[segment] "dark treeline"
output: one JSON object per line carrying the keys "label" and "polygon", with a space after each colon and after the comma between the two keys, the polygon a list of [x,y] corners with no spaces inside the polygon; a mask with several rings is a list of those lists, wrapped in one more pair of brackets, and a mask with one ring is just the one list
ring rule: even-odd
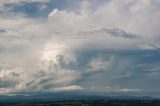
{"label": "dark treeline", "polygon": [[20,104],[17,103],[11,104],[12,103],[8,104],[0,104],[0,106],[160,106],[160,101],[158,100],[129,100],[131,101],[127,100],[110,100],[108,101],[104,100],[106,101],[102,100],[94,100],[96,101],[88,100],[88,101],[86,100],[84,101],[68,101],[52,102],[37,103],[33,103],[25,104],[26,103]]}

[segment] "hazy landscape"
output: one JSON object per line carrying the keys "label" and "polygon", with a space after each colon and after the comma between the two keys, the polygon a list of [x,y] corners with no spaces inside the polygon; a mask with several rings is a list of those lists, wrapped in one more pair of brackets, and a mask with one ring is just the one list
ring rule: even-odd
{"label": "hazy landscape", "polygon": [[114,96],[96,95],[83,95],[79,94],[61,93],[45,93],[41,94],[37,93],[32,94],[30,93],[32,95],[24,95],[0,96],[0,106],[160,106],[160,99],[158,98],[154,98],[145,96],[141,97],[133,96]]}

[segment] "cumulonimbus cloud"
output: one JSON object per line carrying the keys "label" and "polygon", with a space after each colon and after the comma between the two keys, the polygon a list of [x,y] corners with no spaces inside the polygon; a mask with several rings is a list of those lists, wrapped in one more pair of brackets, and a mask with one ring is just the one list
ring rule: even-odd
{"label": "cumulonimbus cloud", "polygon": [[[81,90],[89,90],[94,87],[94,90],[105,92],[106,88],[104,88],[108,85],[116,90],[110,92],[134,92],[143,92],[144,88],[152,89],[155,87],[155,83],[151,83],[152,86],[145,84],[147,80],[151,82],[159,79],[158,78],[159,73],[157,70],[160,68],[155,65],[160,63],[156,58],[159,52],[159,43],[158,41],[160,32],[159,29],[159,4],[159,0],[123,0],[119,1],[115,0],[110,0],[97,7],[93,8],[91,2],[88,0],[82,2],[78,12],[55,9],[49,13],[47,18],[43,19],[39,17],[33,18],[17,14],[11,19],[7,17],[0,17],[0,24],[4,30],[0,31],[0,80],[0,94],[9,93],[31,91],[51,91],[53,92],[58,91]],[[150,71],[152,68],[157,71]],[[147,58],[153,58],[149,61]],[[154,76],[154,78],[149,77],[147,76]],[[137,84],[138,88],[133,85]],[[20,4],[19,0],[16,2]],[[9,15],[15,13],[8,13]],[[149,69],[146,68],[148,64]]]}

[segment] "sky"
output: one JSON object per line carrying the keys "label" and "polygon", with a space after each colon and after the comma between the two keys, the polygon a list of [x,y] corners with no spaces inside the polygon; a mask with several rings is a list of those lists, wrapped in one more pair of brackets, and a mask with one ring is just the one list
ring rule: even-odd
{"label": "sky", "polygon": [[82,92],[94,94],[98,93],[102,93],[118,95],[145,95],[149,96],[160,97],[160,41],[160,20],[160,0],[0,0],[0,95],[15,94],[29,92]]}

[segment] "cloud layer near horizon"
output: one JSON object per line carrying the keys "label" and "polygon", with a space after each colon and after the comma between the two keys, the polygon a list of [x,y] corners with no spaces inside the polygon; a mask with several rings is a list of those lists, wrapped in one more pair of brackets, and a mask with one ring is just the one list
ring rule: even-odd
{"label": "cloud layer near horizon", "polygon": [[[11,0],[9,1],[1,1],[0,10],[0,88],[0,94],[24,92],[33,92],[48,91],[52,92],[71,91],[78,90],[82,91],[101,92],[113,93],[118,94],[123,93],[130,94],[155,95],[160,93],[158,84],[159,80],[160,68],[159,66],[160,62],[159,48],[160,30],[159,31],[160,24],[159,20],[160,16],[159,8],[160,0],[123,0],[119,1],[115,0],[107,0],[102,2],[86,0],[79,2],[79,7],[72,9],[67,7],[62,9],[55,8],[47,4],[57,2],[41,0],[31,1]],[[30,6],[38,5],[40,11],[47,8],[53,8],[53,11],[49,12],[47,17],[43,17],[39,16],[35,17],[30,17],[30,11],[25,12],[21,11],[15,12],[14,8],[20,5],[26,6],[25,3],[29,3]],[[64,2],[72,7],[71,1],[64,1]],[[14,5],[14,7],[7,5],[5,4]],[[32,5],[34,1],[37,4]]]}

